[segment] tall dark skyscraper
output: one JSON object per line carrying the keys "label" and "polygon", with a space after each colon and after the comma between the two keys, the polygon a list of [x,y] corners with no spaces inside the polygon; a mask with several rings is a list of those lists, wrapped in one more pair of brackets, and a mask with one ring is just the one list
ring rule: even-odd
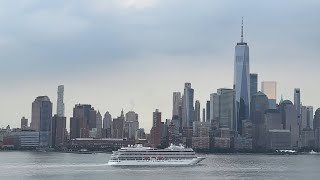
{"label": "tall dark skyscraper", "polygon": [[52,112],[52,104],[48,96],[38,96],[32,104],[32,113],[31,124],[31,128],[39,132],[39,136],[40,144],[41,147],[47,147],[51,146],[51,138],[50,140],[51,132]]}
{"label": "tall dark skyscraper", "polygon": [[237,130],[240,134],[242,128],[241,125],[242,125],[242,121],[245,120],[249,119],[249,115],[250,109],[249,110],[250,94],[250,81],[249,54],[249,46],[243,40],[243,22],[242,20],[241,36],[241,40],[235,47],[235,51],[234,72],[234,88],[236,92],[236,111]]}
{"label": "tall dark skyscraper", "polygon": [[236,131],[235,112],[235,90],[233,89],[221,88],[217,90],[217,93],[212,93],[211,96],[211,106],[210,104],[211,112],[210,116],[211,118],[211,122],[217,124],[221,128],[229,128],[229,130]]}
{"label": "tall dark skyscraper", "polygon": [[252,96],[251,103],[251,119],[253,127],[253,145],[256,149],[265,148],[266,142],[266,132],[267,134],[265,127],[266,127],[266,123],[264,117],[266,111],[269,107],[269,103],[268,98],[265,94],[259,91],[259,92]]}
{"label": "tall dark skyscraper", "polygon": [[210,101],[207,101],[206,104],[206,122],[210,122]]}
{"label": "tall dark skyscraper", "polygon": [[161,111],[160,113],[158,109],[156,109],[154,113],[153,111],[153,126],[150,132],[150,140],[151,138],[150,142],[153,147],[157,147],[161,145]]}
{"label": "tall dark skyscraper", "polygon": [[320,108],[318,108],[315,112],[313,124],[314,131],[315,137],[315,147],[318,149],[320,149]]}
{"label": "tall dark skyscraper", "polygon": [[298,123],[300,126],[301,122],[301,93],[300,88],[295,88],[294,91],[294,105],[297,112],[297,117]]}
{"label": "tall dark skyscraper", "polygon": [[59,117],[58,115],[54,115],[52,119],[52,131],[51,135],[52,147],[56,148],[59,147],[63,147],[65,143],[66,137],[66,117]]}
{"label": "tall dark skyscraper", "polygon": [[113,128],[112,133],[113,138],[122,139],[124,134],[124,127],[125,117],[123,111],[122,109],[121,114],[118,118],[113,119],[112,128]]}
{"label": "tall dark skyscraper", "polygon": [[195,103],[195,117],[194,121],[199,121],[200,123],[200,119],[201,115],[200,112],[201,114],[200,107],[200,102],[197,100]]}
{"label": "tall dark skyscraper", "polygon": [[194,120],[194,89],[191,88],[191,83],[185,83],[184,94],[183,93],[182,112],[182,127],[187,127],[191,128]]}
{"label": "tall dark skyscraper", "polygon": [[206,110],[207,109],[203,108],[202,115],[202,122],[206,122]]}
{"label": "tall dark skyscraper", "polygon": [[93,107],[90,106],[92,105],[82,104],[76,104],[73,110],[73,117],[70,118],[70,137],[71,139],[80,138],[85,138],[89,137],[89,132],[91,129],[96,127],[96,112]]}
{"label": "tall dark skyscraper", "polygon": [[255,74],[251,73],[250,76],[250,98],[255,94],[258,92],[258,74]]}

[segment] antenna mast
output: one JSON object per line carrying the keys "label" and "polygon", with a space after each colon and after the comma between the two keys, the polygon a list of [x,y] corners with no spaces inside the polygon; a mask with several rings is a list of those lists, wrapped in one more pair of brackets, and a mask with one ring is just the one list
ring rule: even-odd
{"label": "antenna mast", "polygon": [[243,43],[243,18],[242,16],[242,20],[241,33],[241,43]]}

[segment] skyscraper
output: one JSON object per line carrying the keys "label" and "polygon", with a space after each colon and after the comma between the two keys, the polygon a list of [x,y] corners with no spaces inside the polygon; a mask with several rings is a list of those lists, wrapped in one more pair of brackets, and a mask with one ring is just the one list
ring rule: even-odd
{"label": "skyscraper", "polygon": [[206,120],[203,121],[210,122],[210,100],[206,102]]}
{"label": "skyscraper", "polygon": [[220,128],[228,128],[233,131],[236,131],[235,112],[235,91],[234,89],[230,89],[222,88],[217,90],[217,94],[219,97],[219,121]]}
{"label": "skyscraper", "polygon": [[51,130],[52,112],[52,104],[48,96],[38,96],[32,104],[32,111],[31,124],[31,128],[39,132],[39,134],[40,146],[44,147],[48,147],[51,146],[51,142],[50,138],[51,134]]}
{"label": "skyscraper", "polygon": [[206,110],[207,109],[203,108],[202,117],[202,122],[206,122]]}
{"label": "skyscraper", "polygon": [[253,128],[253,144],[256,149],[265,148],[266,146],[266,133],[267,133],[265,128],[266,124],[264,116],[266,111],[269,107],[269,103],[268,98],[264,93],[260,92],[259,92],[252,96],[251,103],[251,113],[250,117],[252,122]]}
{"label": "skyscraper", "polygon": [[315,112],[314,116],[313,125],[314,132],[315,138],[315,147],[318,149],[320,149],[320,108],[318,108]]}
{"label": "skyscraper", "polygon": [[176,117],[182,118],[178,116],[180,116],[179,109],[181,106],[182,105],[181,92],[173,92],[173,104],[172,117],[178,118]]}
{"label": "skyscraper", "polygon": [[251,73],[250,76],[250,98],[255,94],[258,92],[258,74],[255,74]]}
{"label": "skyscraper", "polygon": [[133,111],[129,111],[125,116],[126,118],[124,124],[124,138],[133,139],[135,139],[135,136],[136,132],[139,128],[138,114]]}
{"label": "skyscraper", "polygon": [[130,111],[126,113],[125,118],[126,121],[138,121],[138,114],[133,111]]}
{"label": "skyscraper", "polygon": [[291,142],[292,148],[296,148],[295,149],[298,147],[299,133],[299,129],[298,118],[296,109],[294,105],[291,101],[288,100],[284,100],[280,105],[280,112],[281,112],[283,128],[287,130],[290,130],[291,138]]}
{"label": "skyscraper", "polygon": [[101,129],[102,127],[102,117],[100,112],[98,111],[96,115],[96,127],[97,129]]}
{"label": "skyscraper", "polygon": [[314,130],[318,129],[318,127],[320,132],[320,108],[318,108],[315,112],[313,120],[313,124]]}
{"label": "skyscraper", "polygon": [[295,88],[294,91],[294,106],[296,110],[297,114],[297,118],[299,126],[301,123],[301,95],[300,88]]}
{"label": "skyscraper", "polygon": [[197,100],[195,103],[195,121],[199,121],[200,123],[200,118],[201,114],[199,113],[201,113],[200,108],[200,102]]}
{"label": "skyscraper", "polygon": [[125,118],[124,115],[123,111],[122,109],[121,114],[118,118],[113,119],[113,126],[112,124],[113,130],[113,138],[122,139],[124,134],[123,135],[124,125]]}
{"label": "skyscraper", "polygon": [[97,131],[96,138],[102,138],[102,116],[100,112],[98,111],[96,114],[96,127]]}
{"label": "skyscraper", "polygon": [[57,98],[58,96],[57,101],[57,114],[59,117],[63,117],[65,116],[65,112],[64,97],[64,85],[60,85],[59,87],[58,85]]}
{"label": "skyscraper", "polygon": [[277,85],[275,81],[263,81],[261,84],[261,88],[263,93],[268,96],[269,102],[269,109],[276,109],[276,100],[277,102],[276,98],[277,96],[276,85]]}
{"label": "skyscraper", "polygon": [[73,117],[70,118],[70,137],[71,139],[80,138],[85,138],[89,137],[89,131],[93,129],[91,128],[96,128],[96,112],[93,107],[90,106],[92,105],[84,104],[77,104],[73,109]]}
{"label": "skyscraper", "polygon": [[153,124],[152,128],[150,132],[150,134],[151,138],[150,136],[151,142],[150,140],[151,146],[156,147],[160,146],[161,144],[161,111],[160,113],[158,109],[156,109],[154,113],[153,111]]}
{"label": "skyscraper", "polygon": [[210,98],[212,102],[210,106],[212,111],[210,116],[212,116],[212,120],[211,121],[218,123],[220,128],[229,128],[229,130],[236,131],[235,112],[235,90],[233,89],[219,88],[216,93],[211,94],[211,98]]}
{"label": "skyscraper", "polygon": [[191,83],[185,83],[184,93],[183,97],[182,116],[182,127],[187,127],[192,128],[192,126],[194,119],[194,105],[193,107],[194,101],[194,89],[191,88]]}
{"label": "skyscraper", "polygon": [[28,119],[27,119],[24,117],[22,117],[21,120],[21,129],[26,129],[28,126]]}
{"label": "skyscraper", "polygon": [[65,145],[66,135],[66,117],[61,117],[57,115],[54,115],[52,119],[52,131],[51,135],[52,143],[52,147],[56,147],[54,148],[60,147],[60,148],[64,146]]}
{"label": "skyscraper", "polygon": [[106,112],[103,119],[103,130],[104,128],[102,135],[103,133],[103,137],[110,138],[112,137],[112,129],[113,131],[112,124],[112,117],[110,113],[108,112]]}
{"label": "skyscraper", "polygon": [[250,109],[249,111],[250,93],[250,77],[249,72],[250,74],[249,63],[249,46],[243,40],[243,19],[242,21],[241,36],[241,40],[235,47],[235,52],[234,73],[234,88],[236,91],[236,98],[237,128],[238,132],[241,132],[242,127],[242,120],[246,120],[249,119],[249,115]]}
{"label": "skyscraper", "polygon": [[217,122],[219,119],[219,98],[217,93],[213,93],[211,94],[210,95],[210,122]]}
{"label": "skyscraper", "polygon": [[313,119],[314,115],[313,106],[307,106],[307,127],[313,129]]}

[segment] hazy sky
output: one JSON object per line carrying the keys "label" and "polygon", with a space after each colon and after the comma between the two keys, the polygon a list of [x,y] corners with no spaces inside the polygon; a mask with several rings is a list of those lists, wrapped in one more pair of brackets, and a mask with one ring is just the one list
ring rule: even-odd
{"label": "hazy sky", "polygon": [[54,113],[56,109],[57,85],[65,84],[65,94],[66,114],[68,118],[72,115],[72,109],[76,103],[90,103],[103,114],[108,110],[114,118],[119,115],[122,107],[126,111],[133,110],[138,113],[141,126],[150,129],[152,120],[152,112],[157,108],[163,112],[162,119],[171,118],[172,91],[183,91],[184,82],[191,82],[195,92],[195,100],[199,99],[202,107],[211,93],[222,87],[232,87],[233,77],[234,45],[240,40],[241,15],[245,18],[245,40],[250,47],[250,70],[259,74],[259,83],[264,80],[274,80],[278,82],[278,98],[283,94],[285,99],[293,99],[293,88],[301,87],[303,105],[312,105],[316,108],[320,107],[320,103],[318,78],[320,74],[320,0],[314,0],[271,0],[267,1],[247,0],[238,1],[233,0],[67,0],[44,1],[40,0],[0,0],[0,7],[0,100],[0,128],[9,124],[13,127],[19,127],[21,116],[31,119],[31,104],[38,95],[48,95],[54,104]]}

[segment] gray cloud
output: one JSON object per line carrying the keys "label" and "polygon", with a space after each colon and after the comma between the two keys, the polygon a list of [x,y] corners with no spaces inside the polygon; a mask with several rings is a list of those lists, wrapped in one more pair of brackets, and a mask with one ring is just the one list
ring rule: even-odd
{"label": "gray cloud", "polygon": [[[216,88],[232,85],[232,69],[234,44],[240,39],[240,24],[241,16],[245,17],[245,40],[249,43],[251,52],[251,71],[259,72],[261,79],[279,80],[279,90],[290,97],[292,88],[296,85],[305,87],[305,91],[312,94],[314,86],[303,81],[311,76],[319,76],[316,68],[319,64],[319,57],[320,26],[318,22],[320,2],[312,0],[302,2],[297,0],[271,1],[258,1],[252,0],[236,1],[226,0],[222,1],[204,0],[122,0],[75,0],[65,1],[17,0],[17,1],[0,1],[0,82],[7,85],[1,92],[7,95],[8,91],[19,93],[20,85],[31,86],[24,95],[32,99],[23,98],[24,106],[19,107],[22,113],[17,115],[13,104],[5,104],[11,109],[0,115],[0,126],[9,123],[1,119],[18,119],[21,114],[28,116],[31,102],[35,96],[44,93],[55,95],[55,86],[63,82],[75,95],[73,99],[90,103],[90,99],[100,106],[107,106],[110,102],[115,108],[121,108],[125,102],[129,105],[133,102],[145,117],[153,111],[138,103],[142,96],[139,90],[155,96],[151,103],[146,100],[142,101],[154,109],[158,106],[151,104],[158,101],[160,107],[170,106],[170,102],[161,100],[172,91],[182,87],[184,81],[192,81],[196,85],[199,99],[204,101],[210,92]],[[129,93],[125,86],[118,86],[119,82],[137,86],[134,92],[127,97],[128,101],[122,100],[118,102],[108,95],[102,95],[105,99],[99,100],[84,91],[86,84],[103,89],[101,93],[111,88],[116,92]],[[305,101],[310,104],[318,105],[310,95],[305,95]],[[157,90],[151,80],[167,83]],[[289,68],[288,72],[282,73],[285,68]],[[296,82],[289,81],[295,76]],[[165,113],[169,114],[170,110],[164,109]],[[223,76],[223,71],[229,75]],[[294,72],[301,72],[299,76]],[[205,78],[208,82],[202,83]],[[44,83],[47,87],[40,86]],[[10,93],[11,98],[15,95]]]}

